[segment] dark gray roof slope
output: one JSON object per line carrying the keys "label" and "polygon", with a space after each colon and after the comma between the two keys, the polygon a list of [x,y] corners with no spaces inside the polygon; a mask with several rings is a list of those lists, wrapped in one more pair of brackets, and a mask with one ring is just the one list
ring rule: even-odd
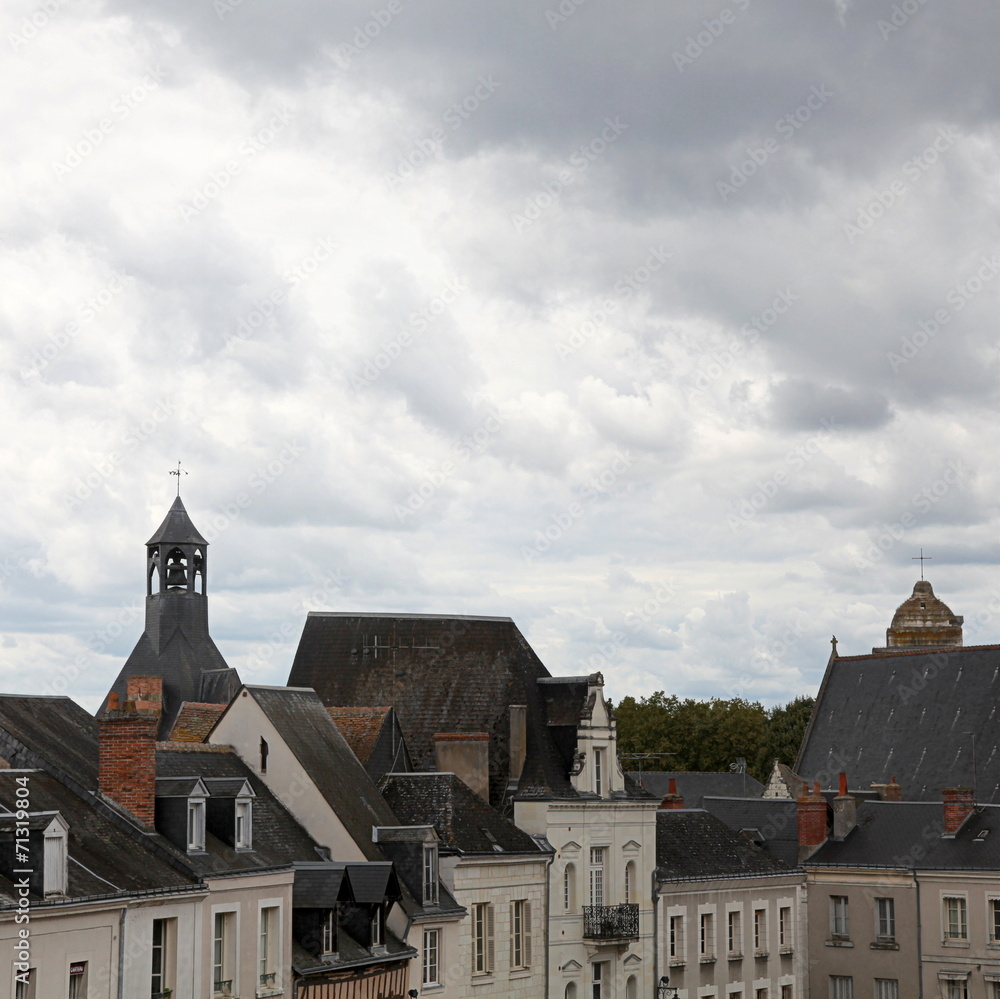
{"label": "dark gray roof slope", "polygon": [[53,697],[0,694],[0,755],[13,767],[39,768],[68,779],[82,790],[95,790],[97,786],[98,756],[98,727],[95,718],[68,697],[60,696]]}
{"label": "dark gray roof slope", "polygon": [[795,801],[789,799],[729,798],[705,796],[702,808],[711,813],[737,833],[747,829],[755,839],[760,834],[764,850],[781,863],[790,868],[796,867],[798,862],[798,840],[797,807]]}
{"label": "dark gray roof slope", "polygon": [[770,874],[787,870],[786,866],[707,811],[695,809],[662,809],[657,812],[656,841],[657,877],[661,880],[742,876]]}
{"label": "dark gray roof slope", "polygon": [[829,662],[795,768],[807,780],[820,780],[824,787],[835,784],[837,772],[847,772],[851,787],[866,787],[873,783],[887,783],[896,775],[906,800],[938,800],[942,788],[973,783],[973,742],[970,732],[976,733],[977,790],[980,801],[1000,803],[1000,645],[837,658]]}
{"label": "dark gray roof slope", "polygon": [[763,794],[764,786],[749,774],[726,772],[630,772],[628,776],[653,796],[662,799],[669,791],[669,779],[675,779],[678,793],[683,796],[686,808],[700,808],[704,796],[725,797],[758,797]]}
{"label": "dark gray roof slope", "polygon": [[75,793],[48,773],[0,770],[0,805],[13,811],[19,805],[17,777],[29,777],[30,806],[32,811],[59,812],[68,825],[68,896],[73,898],[163,889],[184,889],[197,883],[195,874],[186,875],[153,852],[145,850],[121,823],[114,822],[95,808],[92,801]]}
{"label": "dark gray roof slope", "polygon": [[147,546],[164,542],[168,543],[205,545],[209,543],[202,537],[193,524],[179,496],[173,502],[166,516],[158,528],[147,542]]}
{"label": "dark gray roof slope", "polygon": [[206,752],[192,752],[189,743],[182,749],[158,748],[156,755],[158,792],[163,778],[172,778],[162,784],[175,788],[184,783],[180,778],[238,778],[249,783],[255,794],[252,811],[252,851],[236,851],[207,832],[205,854],[186,854],[187,862],[202,875],[232,871],[262,869],[292,865],[292,861],[315,861],[319,859],[316,844],[267,787],[234,752],[215,752],[216,747],[206,747]]}
{"label": "dark gray roof slope", "polygon": [[943,805],[926,802],[900,802],[866,801],[859,805],[857,827],[842,841],[829,841],[805,862],[809,865],[849,865],[908,868],[927,870],[1000,870],[1000,806],[984,806],[972,813],[951,839],[943,836]]}
{"label": "dark gray roof slope", "polygon": [[388,774],[379,785],[390,806],[401,822],[410,825],[433,825],[439,837],[442,852],[454,851],[462,854],[539,853],[540,849],[533,839],[489,805],[456,776],[450,773],[419,773],[415,774]]}
{"label": "dark gray roof slope", "polygon": [[307,689],[251,686],[246,688],[262,709],[358,846],[369,860],[381,860],[382,856],[376,844],[372,842],[372,826],[394,826],[400,824],[329,715],[315,691]]}
{"label": "dark gray roof slope", "polygon": [[484,732],[489,733],[490,801],[497,805],[504,801],[509,777],[509,708],[511,704],[527,705],[527,754],[516,797],[579,798],[568,777],[568,762],[547,720],[545,698],[559,702],[556,721],[568,724],[567,710],[572,709],[572,691],[555,686],[543,691],[537,681],[550,675],[510,618],[406,615],[361,615],[311,612],[308,616],[289,678],[289,684],[314,688],[326,705],[395,707],[415,768],[435,769],[434,733]]}

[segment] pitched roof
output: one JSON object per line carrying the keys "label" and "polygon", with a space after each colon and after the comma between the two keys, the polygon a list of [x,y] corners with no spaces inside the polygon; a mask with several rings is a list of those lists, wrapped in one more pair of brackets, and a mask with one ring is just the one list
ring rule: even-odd
{"label": "pitched roof", "polygon": [[976,786],[980,801],[1000,803],[1000,644],[942,650],[832,658],[829,662],[794,770],[805,778],[831,784],[837,772],[846,771],[853,786],[864,787],[874,783],[888,783],[894,775],[902,787],[904,800],[938,800],[941,788],[973,783],[974,769],[972,732],[976,732]]}
{"label": "pitched roof", "polygon": [[656,814],[656,847],[657,877],[662,880],[681,878],[708,878],[770,874],[787,870],[787,866],[754,844],[751,839],[738,833],[712,814],[700,809],[659,809]]}
{"label": "pitched roof", "polygon": [[288,747],[340,820],[357,845],[369,860],[382,860],[378,846],[372,842],[372,826],[399,825],[396,818],[313,690],[287,687],[247,686],[247,690],[277,730]]}
{"label": "pitched roof", "polygon": [[409,825],[432,825],[437,833],[443,851],[454,851],[465,854],[540,853],[540,847],[532,838],[490,806],[453,773],[386,774],[379,787],[400,821]]}
{"label": "pitched roof", "polygon": [[796,802],[788,799],[740,798],[729,798],[705,796],[702,807],[735,831],[752,831],[753,838],[761,837],[764,850],[786,867],[793,868],[798,865],[798,819]]}
{"label": "pitched roof", "polygon": [[168,737],[171,742],[183,742],[202,743],[226,707],[226,704],[218,704],[191,702],[184,702],[182,705]]}
{"label": "pitched roof", "polygon": [[158,528],[147,542],[147,545],[166,543],[207,545],[208,543],[200,534],[194,526],[180,497],[176,496],[166,516]]}
{"label": "pitched roof", "polygon": [[359,760],[363,764],[367,762],[389,713],[392,709],[388,707],[335,707],[326,708],[329,714]]}
{"label": "pitched roof", "polygon": [[1000,806],[982,806],[974,811],[951,838],[943,836],[943,803],[865,801],[858,804],[858,825],[841,841],[830,840],[806,861],[807,865],[831,865],[915,868],[921,870],[983,870],[1000,871]]}
{"label": "pitched roof", "polygon": [[763,785],[749,774],[726,772],[630,772],[629,776],[654,797],[662,798],[669,792],[669,779],[675,779],[678,793],[683,797],[687,808],[700,808],[704,796],[725,797],[757,797],[763,794]]}

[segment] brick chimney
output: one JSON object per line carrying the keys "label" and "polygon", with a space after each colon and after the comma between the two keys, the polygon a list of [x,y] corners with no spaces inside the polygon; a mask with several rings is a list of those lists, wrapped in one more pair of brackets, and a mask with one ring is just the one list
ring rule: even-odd
{"label": "brick chimney", "polygon": [[797,800],[798,835],[799,843],[799,859],[800,863],[813,854],[827,840],[827,802],[820,792],[820,783],[815,781],[812,792],[805,791]]}
{"label": "brick chimney", "polygon": [[944,807],[944,836],[954,836],[974,808],[974,794],[972,789],[967,787],[942,788]]}
{"label": "brick chimney", "polygon": [[436,763],[438,771],[454,773],[484,800],[489,802],[489,733],[436,733],[434,737]]}
{"label": "brick chimney", "polygon": [[677,791],[676,778],[669,778],[668,793],[664,797],[659,805],[659,809],[683,809],[685,806],[685,799]]}
{"label": "brick chimney", "polygon": [[833,802],[833,839],[842,840],[856,827],[856,816],[857,812],[856,799],[848,793],[847,774],[842,771],[839,775],[839,793]]}
{"label": "brick chimney", "polygon": [[894,774],[889,784],[885,788],[884,800],[897,802],[902,801],[902,788]]}
{"label": "brick chimney", "polygon": [[120,705],[117,693],[110,693],[105,714],[98,719],[99,739],[99,764],[98,785],[100,791],[120,804],[148,827],[153,828],[155,811],[156,737],[162,711],[162,677],[139,676],[127,678],[126,702]]}

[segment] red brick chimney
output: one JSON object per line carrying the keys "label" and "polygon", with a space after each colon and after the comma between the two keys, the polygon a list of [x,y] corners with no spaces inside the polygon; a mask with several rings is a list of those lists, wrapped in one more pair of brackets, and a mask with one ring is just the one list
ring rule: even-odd
{"label": "red brick chimney", "polygon": [[894,774],[889,784],[885,786],[884,800],[897,802],[902,801],[902,788]]}
{"label": "red brick chimney", "polygon": [[126,701],[120,705],[117,693],[110,693],[105,714],[98,719],[99,737],[99,790],[120,804],[148,827],[153,828],[155,811],[156,739],[162,708],[162,677],[128,677]]}
{"label": "red brick chimney", "polygon": [[944,835],[951,836],[955,834],[974,808],[974,794],[972,789],[967,787],[942,788],[944,807]]}
{"label": "red brick chimney", "polygon": [[663,798],[658,809],[683,809],[685,806],[685,799],[677,791],[676,778],[669,778],[668,793]]}
{"label": "red brick chimney", "polygon": [[827,806],[825,798],[820,794],[820,784],[816,780],[811,794],[804,790],[803,795],[797,799],[798,834],[799,840],[799,861],[801,862],[813,854],[827,840]]}

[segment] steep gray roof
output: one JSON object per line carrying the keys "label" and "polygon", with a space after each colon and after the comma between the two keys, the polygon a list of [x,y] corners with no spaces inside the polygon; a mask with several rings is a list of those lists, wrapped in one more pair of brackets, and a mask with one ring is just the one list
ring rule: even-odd
{"label": "steep gray roof", "polygon": [[262,709],[358,846],[369,860],[384,859],[372,839],[372,826],[394,826],[400,824],[327,712],[321,700],[313,690],[287,687],[248,686],[247,690]]}
{"label": "steep gray roof", "polygon": [[798,862],[798,840],[797,807],[795,801],[787,799],[742,798],[726,798],[705,796],[702,808],[715,816],[736,832],[747,830],[755,839],[758,835],[762,838],[764,850],[786,867],[795,868]]}
{"label": "steep gray roof", "polygon": [[662,799],[669,791],[669,780],[675,779],[678,793],[683,796],[686,808],[700,808],[704,796],[723,797],[757,797],[763,794],[763,785],[749,774],[726,772],[630,772],[629,776],[641,787],[655,797]]}
{"label": "steep gray roof", "polygon": [[829,663],[795,768],[806,780],[820,780],[824,787],[834,785],[838,772],[847,772],[851,787],[865,787],[897,777],[906,800],[937,800],[943,787],[973,784],[973,732],[975,736],[977,797],[983,802],[1000,802],[1000,645],[834,658]]}
{"label": "steep gray roof", "polygon": [[173,502],[166,516],[158,528],[147,542],[147,545],[166,543],[187,544],[193,544],[207,546],[208,542],[203,538],[193,524],[179,496]]}

